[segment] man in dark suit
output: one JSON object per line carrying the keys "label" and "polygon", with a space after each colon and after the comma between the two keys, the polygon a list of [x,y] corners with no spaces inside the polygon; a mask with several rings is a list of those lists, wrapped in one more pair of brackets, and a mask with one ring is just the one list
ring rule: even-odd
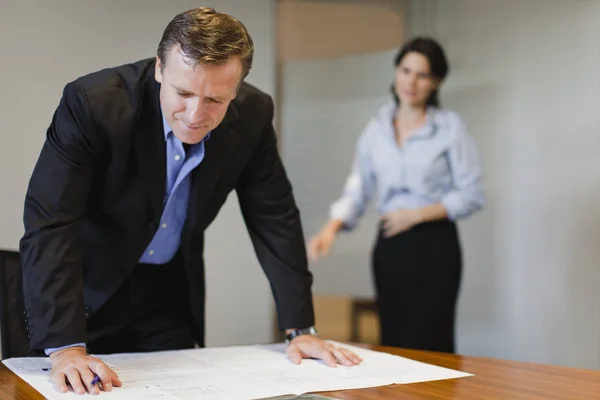
{"label": "man in dark suit", "polygon": [[165,29],[155,58],[91,73],[66,85],[29,184],[24,211],[25,234],[20,243],[23,271],[24,315],[31,349],[45,351],[52,359],[52,379],[58,391],[66,391],[68,382],[77,393],[99,393],[92,381],[97,374],[105,391],[121,384],[117,375],[100,360],[87,354],[180,349],[204,345],[204,291],[203,232],[214,219],[230,191],[235,189],[256,253],[269,280],[276,301],[280,328],[287,332],[289,358],[296,364],[304,357],[323,358],[330,366],[338,362],[353,366],[361,360],[344,348],[337,348],[313,335],[312,275],[308,272],[302,228],[290,185],[278,154],[272,125],[273,105],[270,97],[243,81],[252,65],[253,43],[243,24],[231,16],[204,7],[178,14]]}

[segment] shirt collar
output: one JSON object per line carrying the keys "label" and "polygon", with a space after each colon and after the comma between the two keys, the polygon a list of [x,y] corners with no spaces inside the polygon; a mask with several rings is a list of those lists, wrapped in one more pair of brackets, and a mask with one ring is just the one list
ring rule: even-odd
{"label": "shirt collar", "polygon": [[432,106],[428,106],[426,112],[426,118],[425,125],[416,131],[414,136],[417,138],[425,138],[433,136],[435,134],[437,126],[436,119],[436,107]]}
{"label": "shirt collar", "polygon": [[[411,138],[425,138],[433,136],[435,134],[437,127],[437,120],[436,116],[437,112],[437,107],[433,106],[428,106],[426,112],[426,119],[425,123],[421,128],[417,130]],[[391,129],[392,133],[394,132],[393,122],[397,108],[396,102],[392,100],[385,104],[380,111],[380,118],[383,118]]]}

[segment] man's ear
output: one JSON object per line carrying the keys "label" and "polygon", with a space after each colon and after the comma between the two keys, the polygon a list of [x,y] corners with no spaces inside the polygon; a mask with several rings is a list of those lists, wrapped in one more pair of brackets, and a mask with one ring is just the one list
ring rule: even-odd
{"label": "man's ear", "polygon": [[158,83],[162,83],[163,78],[162,73],[163,66],[161,62],[160,57],[156,56],[155,69],[155,79]]}
{"label": "man's ear", "polygon": [[233,101],[237,96],[237,95],[242,83],[242,81],[240,81],[240,82],[237,86],[231,99]]}

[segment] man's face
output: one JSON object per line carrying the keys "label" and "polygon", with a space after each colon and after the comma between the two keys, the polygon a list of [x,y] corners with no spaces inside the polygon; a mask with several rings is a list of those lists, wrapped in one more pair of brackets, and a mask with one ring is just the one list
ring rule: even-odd
{"label": "man's face", "polygon": [[157,57],[156,61],[155,78],[161,84],[160,93],[160,101],[163,114],[172,129],[175,136],[184,143],[192,144],[199,143],[209,132],[217,127],[222,121],[230,103],[235,97],[241,81],[242,71],[242,63],[238,58],[232,57],[225,63],[220,65],[204,64],[195,65],[180,53],[179,47],[174,46],[169,52],[166,60],[161,65],[161,60]]}

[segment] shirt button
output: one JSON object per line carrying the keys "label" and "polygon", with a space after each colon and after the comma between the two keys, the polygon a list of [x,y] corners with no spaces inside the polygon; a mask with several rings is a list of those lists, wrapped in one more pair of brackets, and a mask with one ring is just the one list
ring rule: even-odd
{"label": "shirt button", "polygon": [[153,255],[154,254],[154,250],[150,250],[149,253],[149,255]]}
{"label": "shirt button", "polygon": [[165,223],[163,223],[162,226],[163,229],[167,227],[167,224]]}
{"label": "shirt button", "polygon": [[179,155],[175,155],[174,159],[177,161],[179,161],[181,158],[181,156]]}

